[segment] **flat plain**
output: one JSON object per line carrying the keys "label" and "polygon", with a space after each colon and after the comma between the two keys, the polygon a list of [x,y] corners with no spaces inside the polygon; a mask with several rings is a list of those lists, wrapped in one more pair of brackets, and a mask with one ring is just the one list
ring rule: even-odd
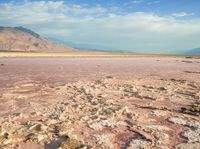
{"label": "flat plain", "polygon": [[14,53],[1,55],[0,64],[0,148],[5,149],[11,148],[22,149],[54,149],[58,148],[63,149],[89,148],[116,149],[129,149],[142,148],[165,149],[175,148],[186,149],[198,149],[200,145],[200,119],[199,115],[200,107],[200,60],[198,57],[170,56],[124,56],[102,55],[104,56],[76,55],[65,56],[61,55],[41,55],[41,57],[31,55],[26,53],[23,55]]}

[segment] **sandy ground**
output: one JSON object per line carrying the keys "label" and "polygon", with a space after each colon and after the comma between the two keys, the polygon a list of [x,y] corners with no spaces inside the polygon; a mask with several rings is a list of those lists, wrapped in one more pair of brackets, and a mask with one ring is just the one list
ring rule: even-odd
{"label": "sandy ground", "polygon": [[149,58],[156,57],[162,57],[169,58],[167,57],[176,58],[181,58],[190,57],[199,59],[200,57],[199,55],[188,56],[184,55],[173,55],[151,54],[136,54],[124,53],[110,52],[96,51],[78,50],[80,51],[58,52],[20,52],[12,51],[8,52],[4,51],[0,51],[0,58],[31,58],[35,57],[36,58],[40,57],[45,58],[56,58],[76,57],[82,57],[86,58],[90,57],[95,58],[93,57],[100,58],[111,58],[115,57],[120,58],[138,58],[145,57]]}
{"label": "sandy ground", "polygon": [[152,58],[0,58],[0,148],[7,149],[11,148],[20,149],[38,149],[42,148],[49,149],[97,148],[108,149],[134,149],[139,148],[168,149],[172,148],[189,149],[199,149],[200,143],[200,120],[198,108],[200,99],[200,59],[170,58],[157,58]]}

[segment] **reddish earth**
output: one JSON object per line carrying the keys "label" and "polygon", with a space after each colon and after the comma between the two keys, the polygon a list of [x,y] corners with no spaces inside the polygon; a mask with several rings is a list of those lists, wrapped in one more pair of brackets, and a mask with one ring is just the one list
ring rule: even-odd
{"label": "reddish earth", "polygon": [[30,30],[22,27],[0,27],[0,51],[4,51],[11,52],[15,51],[26,52],[64,52],[77,51],[77,50],[72,48],[65,45],[58,44],[49,40]]}
{"label": "reddish earth", "polygon": [[[52,84],[63,84],[74,81],[91,79],[93,80],[102,79],[109,75],[117,77],[124,79],[137,79],[145,77],[157,77],[171,79],[175,78],[182,79],[186,79],[190,81],[196,80],[200,80],[200,75],[194,72],[200,72],[200,60],[188,60],[194,63],[188,63],[183,60],[185,59],[163,58],[14,58],[10,59],[4,58],[0,59],[0,63],[5,65],[0,67],[0,76],[1,82],[0,86],[11,85],[16,82],[21,81],[28,79],[35,81],[39,81],[43,83]],[[195,73],[187,73],[187,71],[191,71]]]}
{"label": "reddish earth", "polygon": [[165,149],[171,148],[192,149],[199,149],[200,143],[200,119],[198,114],[185,113],[180,109],[189,107],[194,104],[199,104],[200,96],[200,59],[168,58],[11,58],[2,58],[0,61],[0,96],[0,148],[33,148],[44,148],[48,149],[61,148],[65,149],[82,148],[125,148],[129,149],[142,148]]}

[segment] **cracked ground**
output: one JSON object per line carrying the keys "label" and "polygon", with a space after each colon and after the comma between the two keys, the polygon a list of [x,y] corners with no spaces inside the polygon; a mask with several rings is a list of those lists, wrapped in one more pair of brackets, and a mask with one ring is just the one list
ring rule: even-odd
{"label": "cracked ground", "polygon": [[162,58],[139,58],[131,59],[127,58],[107,59],[96,58],[60,59],[28,59],[1,59],[0,63],[5,64],[0,67],[0,78],[1,82],[0,89],[0,136],[0,147],[3,149],[13,148],[18,149],[58,149],[96,148],[109,149],[167,149],[173,148],[182,149],[198,149],[200,145],[200,119],[199,115],[200,93],[200,63],[200,59],[194,59]]}

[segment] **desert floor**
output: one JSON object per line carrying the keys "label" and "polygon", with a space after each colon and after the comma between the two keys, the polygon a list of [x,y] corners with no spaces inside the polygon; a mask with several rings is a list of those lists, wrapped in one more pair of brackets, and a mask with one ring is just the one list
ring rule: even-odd
{"label": "desert floor", "polygon": [[64,58],[38,58],[0,58],[0,148],[5,149],[13,148],[18,149],[54,149],[58,148],[63,149],[88,148],[101,149],[140,149],[144,148],[153,149],[168,149],[172,148],[189,149],[200,149],[200,143],[200,59],[184,58],[162,58],[158,57],[148,58]]}

